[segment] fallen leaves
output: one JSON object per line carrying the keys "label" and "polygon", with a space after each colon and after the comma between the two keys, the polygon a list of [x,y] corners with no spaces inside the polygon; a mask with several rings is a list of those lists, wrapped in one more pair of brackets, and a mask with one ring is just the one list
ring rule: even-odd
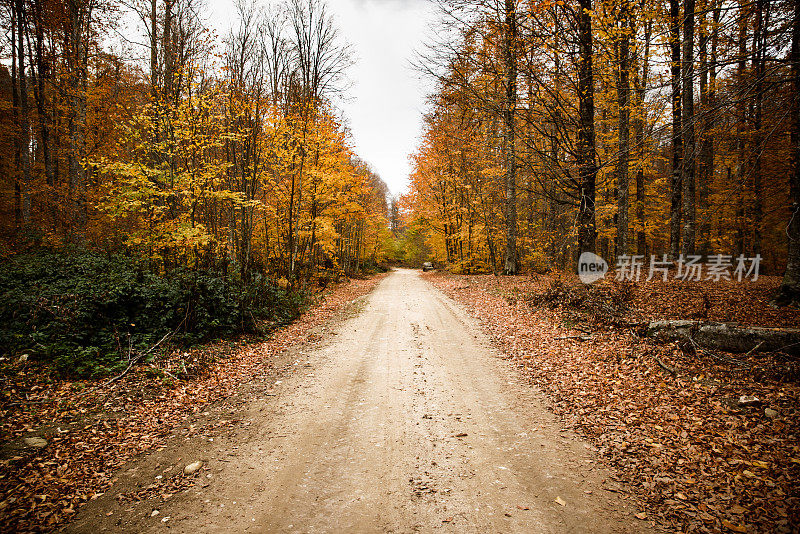
{"label": "fallen leaves", "polygon": [[[189,437],[234,424],[231,420],[203,426],[189,422],[212,403],[226,399],[243,383],[269,374],[274,356],[293,346],[315,340],[314,327],[324,324],[347,305],[372,290],[381,277],[364,280],[350,280],[338,285],[319,299],[318,303],[292,324],[274,332],[267,341],[221,341],[189,352],[177,351],[152,366],[139,366],[113,385],[98,388],[104,381],[63,381],[29,362],[5,364],[0,375],[3,386],[0,395],[0,429],[4,443],[3,451],[12,453],[0,461],[0,532],[50,531],[67,521],[81,505],[95,498],[114,484],[113,472],[136,455],[155,448],[167,446],[167,438],[179,428]],[[169,496],[191,485],[192,474],[182,471],[170,477],[163,477],[143,491],[148,495]],[[190,368],[186,380],[175,380],[160,371],[159,364],[166,369],[177,364]],[[13,447],[34,431],[48,443],[41,447]],[[147,495],[120,495],[121,500],[139,500]]]}
{"label": "fallen leaves", "polygon": [[[654,281],[620,289],[620,296],[612,286],[572,291],[569,279],[554,288],[550,277],[455,276],[437,272],[424,277],[467,307],[497,344],[550,400],[552,410],[569,426],[580,431],[616,473],[622,485],[603,485],[608,492],[634,492],[643,509],[636,518],[654,520],[671,530],[691,532],[794,532],[800,525],[800,495],[796,489],[800,471],[800,389],[797,360],[781,354],[727,355],[641,339],[632,325],[656,319],[682,319],[699,309],[704,320],[732,321],[765,326],[800,326],[800,313],[795,309],[772,309],[767,302],[781,280],[764,276],[757,282],[690,283]],[[757,397],[759,404],[739,405],[741,396]],[[657,359],[677,372],[664,372]]]}

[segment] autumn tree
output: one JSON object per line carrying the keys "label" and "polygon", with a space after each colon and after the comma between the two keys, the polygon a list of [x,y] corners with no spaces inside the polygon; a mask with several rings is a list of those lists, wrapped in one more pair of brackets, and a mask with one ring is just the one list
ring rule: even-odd
{"label": "autumn tree", "polygon": [[[787,89],[788,69],[781,42],[786,42],[793,18],[788,5],[764,2],[725,4],[713,0],[658,3],[645,0],[625,3],[577,0],[555,3],[516,2],[516,44],[506,47],[505,5],[451,2],[442,4],[442,27],[420,60],[421,70],[437,82],[419,151],[409,201],[429,231],[434,253],[459,270],[461,262],[452,247],[452,231],[479,211],[503,216],[480,226],[485,235],[496,235],[492,225],[501,220],[503,236],[508,234],[509,197],[473,180],[471,167],[457,165],[461,157],[485,176],[496,176],[507,194],[506,108],[507,64],[516,67],[514,134],[515,211],[523,215],[517,227],[519,267],[525,270],[559,265],[569,269],[579,251],[593,250],[610,259],[627,253],[666,253],[676,261],[681,253],[761,254],[766,271],[781,269],[786,253],[782,240],[781,214],[787,213],[781,199],[786,198],[790,123],[787,117],[792,91]],[[471,261],[482,261],[500,271],[492,237]],[[510,62],[503,52],[513,50],[517,60]],[[459,156],[458,146],[469,147],[469,155]],[[455,133],[460,127],[468,132],[466,141]],[[460,139],[454,148],[445,141]]]}

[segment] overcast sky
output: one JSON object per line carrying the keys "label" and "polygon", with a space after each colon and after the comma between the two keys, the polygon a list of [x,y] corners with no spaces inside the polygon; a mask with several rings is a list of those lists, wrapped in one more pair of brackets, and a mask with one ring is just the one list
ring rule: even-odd
{"label": "overcast sky", "polygon": [[[388,185],[392,193],[401,193],[406,187],[410,170],[408,156],[415,149],[421,129],[421,117],[427,92],[426,84],[410,66],[415,50],[421,49],[434,11],[431,0],[326,0],[344,39],[352,45],[357,61],[350,71],[352,87],[348,93],[349,99],[335,103],[342,109],[350,127],[356,153],[372,167]],[[208,0],[210,11],[210,22],[221,36],[226,35],[234,13],[233,0]]]}

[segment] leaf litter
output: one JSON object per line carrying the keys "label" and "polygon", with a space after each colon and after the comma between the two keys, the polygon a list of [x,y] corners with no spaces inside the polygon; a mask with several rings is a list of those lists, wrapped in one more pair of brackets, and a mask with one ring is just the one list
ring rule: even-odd
{"label": "leaf litter", "polygon": [[[422,275],[435,286],[464,305],[496,343],[549,399],[551,409],[596,448],[602,461],[614,470],[616,481],[640,503],[639,519],[655,520],[662,527],[681,532],[797,532],[800,526],[800,375],[797,358],[781,352],[733,355],[644,338],[642,326],[655,319],[703,319],[773,327],[800,327],[800,310],[771,308],[768,303],[781,281],[776,277],[762,277],[756,282],[652,282],[633,284],[603,282],[587,289],[570,276],[498,277],[491,275],[454,276],[443,272]],[[738,400],[743,394],[761,399],[757,405],[739,406]]]}
{"label": "leaf litter", "polygon": [[[341,312],[352,302],[371,291],[383,276],[370,278],[345,281],[321,295],[310,309],[294,322],[273,332],[265,341],[246,338],[219,341],[190,350],[174,350],[149,365],[138,366],[120,380],[106,386],[104,380],[68,381],[52,375],[48,369],[29,361],[0,362],[0,474],[0,532],[50,532],[69,520],[83,504],[100,496],[116,482],[115,471],[139,454],[167,445],[167,437],[213,403],[226,399],[243,383],[269,376],[274,356],[294,346],[319,340],[313,330]],[[161,478],[137,494],[119,494],[120,500],[140,500],[150,495],[160,495],[164,498],[189,487],[200,468]],[[32,434],[44,436],[48,444],[42,448],[21,447],[22,438]],[[235,421],[221,421],[201,428],[189,425],[189,434],[232,425]]]}

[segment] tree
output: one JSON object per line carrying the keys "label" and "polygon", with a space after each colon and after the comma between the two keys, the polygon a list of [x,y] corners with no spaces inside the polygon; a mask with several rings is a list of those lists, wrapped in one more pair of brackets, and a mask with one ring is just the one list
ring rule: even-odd
{"label": "tree", "polygon": [[517,274],[517,205],[516,184],[517,174],[515,120],[517,97],[517,25],[516,0],[505,0],[504,10],[503,43],[503,56],[505,95],[503,111],[504,127],[504,140],[503,144],[505,171],[504,179],[505,195],[506,236],[504,266],[503,273],[510,275]]}
{"label": "tree", "polygon": [[580,187],[580,203],[578,225],[578,251],[583,252],[594,252],[596,235],[595,194],[597,170],[595,160],[596,154],[594,120],[594,88],[592,22],[592,0],[579,0],[580,12],[578,16],[579,46],[578,89],[580,125],[578,136],[578,163]]}
{"label": "tree", "polygon": [[683,14],[683,46],[682,69],[682,115],[681,119],[683,154],[681,165],[681,188],[683,225],[681,235],[681,252],[685,255],[694,253],[695,243],[695,150],[694,75],[694,37],[695,15],[695,0],[685,0]]}
{"label": "tree", "polygon": [[670,200],[669,253],[672,258],[676,258],[679,250],[681,225],[682,207],[681,201],[683,188],[682,182],[683,174],[682,165],[683,145],[681,99],[681,42],[680,38],[681,22],[681,17],[679,0],[669,0],[669,42],[671,65],[672,142],[672,171],[670,183]]}
{"label": "tree", "polygon": [[619,58],[617,74],[618,135],[619,141],[619,146],[617,162],[618,215],[617,228],[617,255],[623,255],[628,253],[628,240],[629,170],[630,148],[629,142],[630,134],[630,112],[629,108],[630,100],[629,67],[630,30],[631,22],[629,1],[625,0],[619,7],[619,31],[618,54]]}
{"label": "tree", "polygon": [[791,139],[792,161],[790,176],[790,218],[785,230],[788,241],[787,261],[783,281],[775,301],[780,305],[795,304],[800,304],[800,101],[798,97],[800,93],[800,2],[794,2],[794,9],[792,25],[792,40],[790,57],[791,81],[794,95],[791,110]]}

